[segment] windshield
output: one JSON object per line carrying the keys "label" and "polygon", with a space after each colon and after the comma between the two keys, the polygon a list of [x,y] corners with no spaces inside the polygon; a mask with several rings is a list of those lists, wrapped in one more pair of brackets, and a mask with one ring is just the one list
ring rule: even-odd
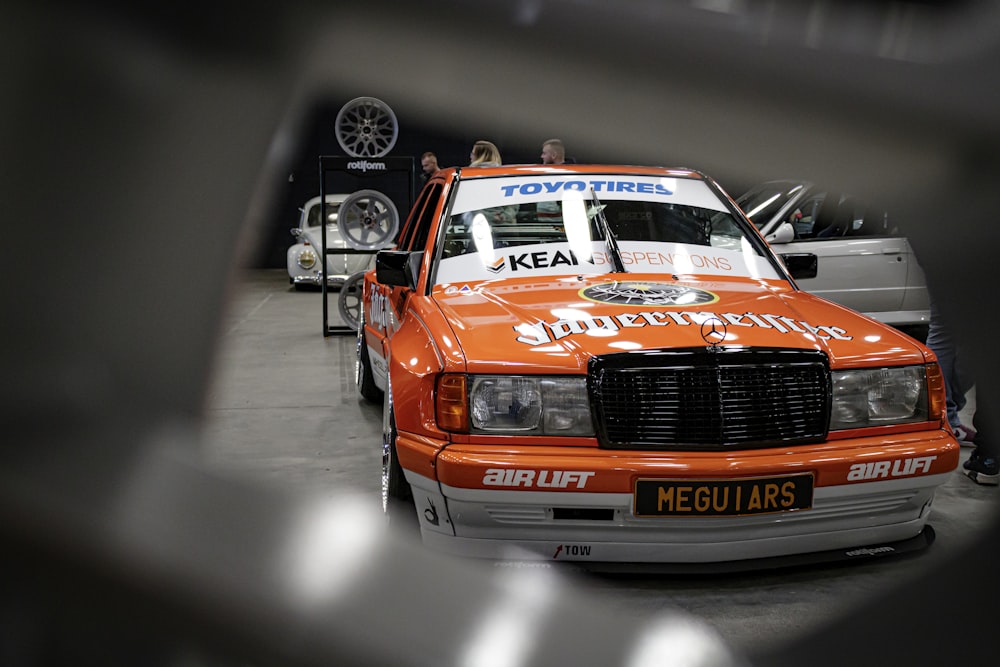
{"label": "windshield", "polygon": [[[321,225],[322,208],[318,201],[310,207],[307,214],[306,226],[313,227],[317,227]],[[338,221],[338,216],[339,202],[335,202],[327,201],[326,206],[327,220],[329,224],[336,225]]]}
{"label": "windshield", "polygon": [[777,215],[789,200],[802,189],[802,185],[785,182],[768,182],[757,186],[746,193],[735,201],[757,228],[761,229]]}
{"label": "windshield", "polygon": [[[733,277],[779,278],[768,258],[761,254],[722,202],[702,180],[628,175],[562,175],[542,174],[536,177],[509,177],[461,181],[444,236],[441,258],[436,274],[436,284],[531,275],[566,275],[615,273],[617,255],[625,272]],[[608,243],[604,230],[609,229],[618,243]]]}

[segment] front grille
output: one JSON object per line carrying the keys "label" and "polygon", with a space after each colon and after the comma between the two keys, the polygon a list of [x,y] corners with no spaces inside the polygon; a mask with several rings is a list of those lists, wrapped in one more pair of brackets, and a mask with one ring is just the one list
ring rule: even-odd
{"label": "front grille", "polygon": [[828,429],[830,377],[827,356],[819,351],[760,348],[708,347],[702,348],[629,352],[591,358],[588,371],[589,389],[597,423],[598,437],[601,447],[619,449],[718,449],[763,447],[824,440]]}

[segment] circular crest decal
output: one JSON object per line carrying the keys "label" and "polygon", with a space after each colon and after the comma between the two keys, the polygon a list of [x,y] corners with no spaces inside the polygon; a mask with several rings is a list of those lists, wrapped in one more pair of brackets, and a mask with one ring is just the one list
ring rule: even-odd
{"label": "circular crest decal", "polygon": [[702,305],[715,302],[720,298],[712,292],[684,286],[663,283],[643,282],[615,282],[591,286],[580,291],[581,297],[596,302],[640,306],[685,306]]}

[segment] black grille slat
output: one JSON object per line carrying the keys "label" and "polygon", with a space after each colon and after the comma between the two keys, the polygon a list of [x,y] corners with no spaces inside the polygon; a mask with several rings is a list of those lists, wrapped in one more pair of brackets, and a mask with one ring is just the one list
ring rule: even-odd
{"label": "black grille slat", "polygon": [[827,434],[829,406],[829,366],[825,355],[818,351],[727,347],[621,353],[595,357],[590,361],[589,380],[601,447],[623,449],[721,449],[737,447],[760,447],[823,440]]}

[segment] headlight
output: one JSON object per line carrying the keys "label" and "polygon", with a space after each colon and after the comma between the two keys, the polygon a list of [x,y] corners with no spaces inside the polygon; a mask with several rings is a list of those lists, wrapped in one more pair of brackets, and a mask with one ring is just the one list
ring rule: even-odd
{"label": "headlight", "polygon": [[832,372],[832,404],[830,429],[835,430],[924,421],[929,419],[927,376],[923,365],[891,368],[845,370]]}
{"label": "headlight", "polygon": [[307,270],[312,268],[316,263],[317,259],[316,255],[312,249],[306,246],[299,254],[297,261],[300,267]]}
{"label": "headlight", "polygon": [[[582,377],[497,376],[470,376],[468,396],[468,427],[471,433],[488,434],[571,436],[593,436],[594,431],[590,410],[586,379]],[[439,403],[446,401],[453,405],[456,397],[443,390],[448,384],[442,381],[439,385]],[[446,410],[439,404],[439,422]],[[454,421],[449,421],[452,427],[458,426]]]}

